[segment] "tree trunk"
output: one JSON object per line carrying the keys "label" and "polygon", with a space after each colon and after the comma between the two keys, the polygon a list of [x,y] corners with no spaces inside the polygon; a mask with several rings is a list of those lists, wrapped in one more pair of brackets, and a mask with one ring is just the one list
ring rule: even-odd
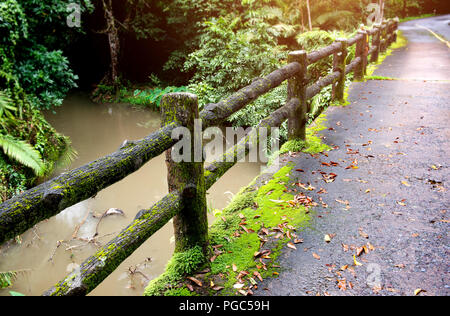
{"label": "tree trunk", "polygon": [[304,22],[303,11],[302,4],[301,0],[298,0],[298,5],[300,12],[301,21],[302,29],[302,33],[305,29]]}
{"label": "tree trunk", "polygon": [[107,2],[103,1],[103,6],[105,13],[105,17],[107,25],[107,32],[109,44],[111,60],[111,80],[114,87],[116,87],[119,82],[119,66],[120,48],[120,44],[119,31],[117,27],[113,12],[112,0],[107,0]]}
{"label": "tree trunk", "polygon": [[407,0],[403,0],[402,16],[404,18],[406,18],[407,14]]}
{"label": "tree trunk", "polygon": [[309,30],[312,31],[312,23],[311,16],[310,5],[309,0],[306,0],[307,8],[308,19],[309,25]]}
{"label": "tree trunk", "polygon": [[384,19],[384,13],[385,5],[384,0],[379,0],[380,12],[380,17],[379,15],[380,20],[379,23],[383,23],[382,22]]}

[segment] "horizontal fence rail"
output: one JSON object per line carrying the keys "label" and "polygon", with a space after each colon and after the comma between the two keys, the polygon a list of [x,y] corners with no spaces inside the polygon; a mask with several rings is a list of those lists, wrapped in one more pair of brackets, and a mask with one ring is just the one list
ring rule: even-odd
{"label": "horizontal fence rail", "polygon": [[[148,209],[140,211],[131,224],[92,256],[83,262],[81,266],[43,295],[57,296],[76,295],[85,295],[94,289],[142,244],[174,217],[176,241],[182,234],[177,226],[195,226],[195,223],[183,224],[183,215],[187,215],[192,207],[189,202],[195,194],[202,196],[222,176],[239,161],[248,155],[253,146],[258,146],[260,130],[264,128],[270,134],[272,127],[279,127],[288,120],[289,138],[305,139],[306,118],[309,111],[307,102],[327,86],[332,85],[334,100],[343,101],[346,75],[353,73],[356,80],[363,80],[370,55],[370,62],[376,62],[380,53],[397,40],[398,18],[374,25],[371,30],[366,30],[362,27],[355,36],[349,39],[339,39],[329,46],[313,52],[298,51],[290,53],[287,65],[262,78],[257,78],[248,86],[217,103],[208,105],[197,115],[202,121],[202,130],[222,124],[227,118],[255,100],[288,80],[288,98],[287,103],[273,112],[233,147],[216,160],[204,168],[202,162],[200,171],[202,191],[184,183],[173,184],[169,194]],[[117,152],[59,176],[0,204],[0,244],[24,232],[38,223],[55,215],[73,205],[92,197],[105,188],[123,179],[140,168],[150,160],[166,152],[169,169],[169,187],[177,176],[174,172],[174,168],[198,168],[193,165],[177,165],[170,161],[170,150],[177,142],[172,137],[172,132],[179,127],[192,127],[191,119],[185,121],[192,111],[186,110],[184,115],[174,116],[172,122],[169,116],[173,111],[173,102],[178,102],[182,108],[182,100],[198,108],[196,96],[182,93],[163,96],[163,114],[166,118],[162,128],[140,141],[124,143]],[[312,84],[308,84],[308,66],[333,55],[333,67],[328,76],[321,78]],[[356,55],[352,61],[347,60],[349,47],[356,44]],[[309,114],[315,119],[320,115],[321,110]],[[199,223],[200,226],[208,223]]]}

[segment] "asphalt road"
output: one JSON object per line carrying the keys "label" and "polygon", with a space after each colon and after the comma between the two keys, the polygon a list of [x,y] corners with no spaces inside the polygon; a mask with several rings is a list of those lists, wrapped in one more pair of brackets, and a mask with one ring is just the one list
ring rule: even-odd
{"label": "asphalt road", "polygon": [[[402,79],[393,81],[370,81],[352,84],[349,96],[350,105],[346,107],[332,107],[326,111],[329,129],[323,132],[325,142],[336,149],[325,155],[321,154],[314,156],[303,154],[287,158],[305,172],[293,172],[291,186],[296,183],[311,184],[316,190],[306,193],[318,202],[320,198],[328,207],[318,207],[310,227],[303,229],[297,233],[304,241],[296,249],[285,248],[280,260],[282,270],[279,277],[265,280],[254,294],[260,296],[345,295],[450,295],[449,238],[449,205],[448,188],[450,153],[450,106],[450,48],[418,24],[449,38],[449,15],[404,23],[400,27],[410,41],[407,47],[398,50],[388,57],[374,74]],[[338,176],[333,183],[326,183],[320,172],[334,173]],[[331,238],[330,242],[325,241],[325,234]],[[326,167],[331,162],[338,163]]]}

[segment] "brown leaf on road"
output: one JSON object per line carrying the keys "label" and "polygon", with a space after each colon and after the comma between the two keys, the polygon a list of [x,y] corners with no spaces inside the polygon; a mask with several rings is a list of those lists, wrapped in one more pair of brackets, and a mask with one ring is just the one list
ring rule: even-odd
{"label": "brown leaf on road", "polygon": [[293,243],[289,242],[287,245],[287,247],[288,247],[292,249],[297,250],[297,249]]}
{"label": "brown leaf on road", "polygon": [[318,254],[314,253],[312,254],[315,259],[320,260],[321,258]]}
{"label": "brown leaf on road", "polygon": [[349,250],[349,245],[343,244],[342,242],[342,247],[344,252],[348,252]]}
{"label": "brown leaf on road", "polygon": [[342,291],[346,291],[347,289],[347,283],[346,279],[340,279],[342,280],[337,280],[337,284],[338,288]]}
{"label": "brown leaf on road", "polygon": [[369,235],[362,230],[362,228],[359,228],[359,235],[364,238],[369,239]]}
{"label": "brown leaf on road", "polygon": [[423,292],[425,292],[427,291],[420,288],[419,288],[414,291],[414,295],[416,296]]}
{"label": "brown leaf on road", "polygon": [[362,256],[360,255],[364,252],[364,248],[362,247],[360,247],[356,249],[356,255],[357,257]]}

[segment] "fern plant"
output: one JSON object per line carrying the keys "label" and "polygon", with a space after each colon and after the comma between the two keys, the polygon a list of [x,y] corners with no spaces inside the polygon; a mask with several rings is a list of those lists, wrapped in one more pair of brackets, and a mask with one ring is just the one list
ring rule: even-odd
{"label": "fern plant", "polygon": [[[37,176],[42,176],[45,171],[45,165],[39,152],[29,144],[10,135],[6,134],[7,135],[2,134],[0,129],[0,146],[5,154],[10,158],[32,169]],[[12,101],[4,91],[0,91],[0,124],[4,115],[10,119],[14,119],[14,116],[12,112],[18,109],[12,105]]]}
{"label": "fern plant", "polygon": [[136,89],[134,92],[132,97],[126,97],[121,100],[124,102],[128,102],[135,105],[139,105],[149,107],[153,109],[158,109],[160,106],[161,100],[164,95],[169,93],[182,92],[187,92],[188,90],[186,86],[178,87],[169,86],[164,88],[145,89],[147,90]]}
{"label": "fern plant", "polygon": [[6,288],[12,286],[14,281],[17,277],[17,272],[11,271],[7,272],[0,272],[0,289]]}
{"label": "fern plant", "polygon": [[3,150],[5,154],[9,157],[26,166],[32,169],[37,176],[42,176],[45,172],[45,165],[43,161],[39,152],[33,147],[29,144],[24,141],[15,138],[9,135],[4,135],[0,134],[0,146]]}
{"label": "fern plant", "polygon": [[2,118],[4,114],[5,115],[11,118],[13,117],[13,114],[9,111],[17,111],[17,108],[11,105],[12,103],[11,99],[8,96],[5,92],[1,91],[0,92],[0,118]]}

